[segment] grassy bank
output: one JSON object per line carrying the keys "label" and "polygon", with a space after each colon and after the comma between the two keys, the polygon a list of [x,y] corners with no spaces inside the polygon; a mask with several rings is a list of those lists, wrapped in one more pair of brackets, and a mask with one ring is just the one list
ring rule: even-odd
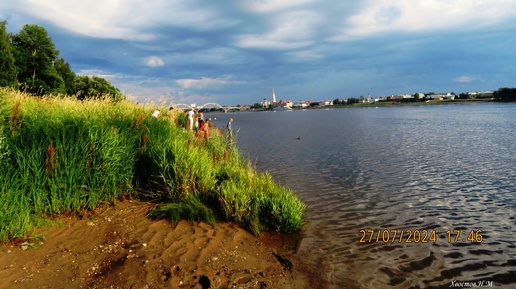
{"label": "grassy bank", "polygon": [[[82,101],[52,96],[37,98],[0,88],[0,241],[25,237],[44,220],[53,215],[79,212],[92,209],[105,202],[114,202],[122,197],[131,197],[155,201],[160,204],[148,216],[156,218],[204,220],[210,222],[219,220],[240,222],[256,234],[263,230],[270,229],[288,232],[299,230],[303,223],[304,205],[293,192],[275,183],[267,173],[257,173],[233,146],[228,145],[223,136],[213,135],[207,140],[197,138],[178,124],[182,118],[179,111],[170,117],[156,119],[151,117],[152,112],[157,106],[144,106],[125,101],[114,103],[108,100]],[[166,107],[158,107],[165,116]]]}

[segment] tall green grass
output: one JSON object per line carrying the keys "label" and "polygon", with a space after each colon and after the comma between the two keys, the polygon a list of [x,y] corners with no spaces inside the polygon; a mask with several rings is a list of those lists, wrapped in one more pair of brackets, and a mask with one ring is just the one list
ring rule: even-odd
{"label": "tall green grass", "polygon": [[[263,230],[271,229],[286,232],[298,230],[303,226],[304,205],[293,192],[275,183],[270,175],[255,172],[234,146],[228,143],[222,135],[214,134],[206,140],[195,136],[183,127],[184,115],[179,111],[167,118],[154,119],[150,116],[156,105],[139,105],[127,101],[113,102],[108,99],[102,100],[78,101],[71,98],[55,96],[37,98],[5,89],[0,90],[0,242],[25,236],[45,218],[56,214],[71,213],[92,209],[104,202],[114,202],[122,196],[130,195],[136,198],[152,200],[160,204],[148,215],[153,218],[186,219],[209,221],[224,220],[242,223],[256,234]],[[159,107],[163,116],[167,107]]]}

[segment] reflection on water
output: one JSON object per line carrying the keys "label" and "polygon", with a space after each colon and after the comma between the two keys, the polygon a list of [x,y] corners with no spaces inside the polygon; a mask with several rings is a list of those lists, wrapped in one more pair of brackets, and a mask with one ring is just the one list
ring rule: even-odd
{"label": "reflection on water", "polygon": [[[351,287],[362,288],[444,288],[458,282],[491,282],[495,288],[514,288],[516,284],[516,202],[515,198],[516,154],[516,104],[477,104],[462,105],[316,110],[284,112],[264,112],[220,114],[215,124],[221,125],[230,115],[235,119],[234,128],[239,131],[237,142],[242,152],[255,162],[258,170],[269,171],[277,181],[294,190],[307,205],[307,234],[300,248],[301,253],[310,256],[309,261],[328,272],[328,278],[335,288]],[[427,243],[383,240],[375,235],[371,242],[360,243],[360,230],[435,231],[436,239]],[[460,230],[461,234],[456,243],[454,230]],[[451,230],[449,243],[446,230]]]}

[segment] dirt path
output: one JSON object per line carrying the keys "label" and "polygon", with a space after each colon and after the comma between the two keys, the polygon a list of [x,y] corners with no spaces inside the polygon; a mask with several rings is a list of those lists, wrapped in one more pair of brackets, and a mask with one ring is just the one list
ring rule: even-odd
{"label": "dirt path", "polygon": [[[326,288],[319,276],[309,274],[314,271],[305,267],[295,253],[295,238],[284,238],[277,234],[264,233],[259,238],[234,224],[223,223],[214,225],[184,221],[173,223],[163,220],[150,220],[145,216],[154,205],[150,203],[123,201],[114,206],[100,208],[88,216],[60,218],[58,226],[39,230],[45,239],[0,245],[0,288],[198,288]],[[289,261],[293,267],[288,270]]]}

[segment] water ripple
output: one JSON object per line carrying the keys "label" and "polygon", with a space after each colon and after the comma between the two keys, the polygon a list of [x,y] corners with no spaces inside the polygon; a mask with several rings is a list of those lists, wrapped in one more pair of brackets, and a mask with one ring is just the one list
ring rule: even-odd
{"label": "water ripple", "polygon": [[[300,253],[307,257],[306,261],[329,270],[328,277],[334,288],[356,287],[365,288],[448,288],[452,282],[492,281],[496,288],[514,288],[516,284],[516,190],[516,155],[513,147],[516,142],[516,105],[475,105],[431,107],[427,106],[368,109],[351,109],[265,114],[235,114],[235,127],[242,123],[241,130],[253,133],[238,137],[239,147],[257,161],[257,168],[271,173],[276,180],[294,190],[308,206],[306,236],[302,242]],[[435,242],[377,242],[375,237],[372,242],[360,243],[361,230],[424,230],[437,233]],[[458,239],[454,230],[461,230]],[[282,129],[276,129],[279,123]]]}

